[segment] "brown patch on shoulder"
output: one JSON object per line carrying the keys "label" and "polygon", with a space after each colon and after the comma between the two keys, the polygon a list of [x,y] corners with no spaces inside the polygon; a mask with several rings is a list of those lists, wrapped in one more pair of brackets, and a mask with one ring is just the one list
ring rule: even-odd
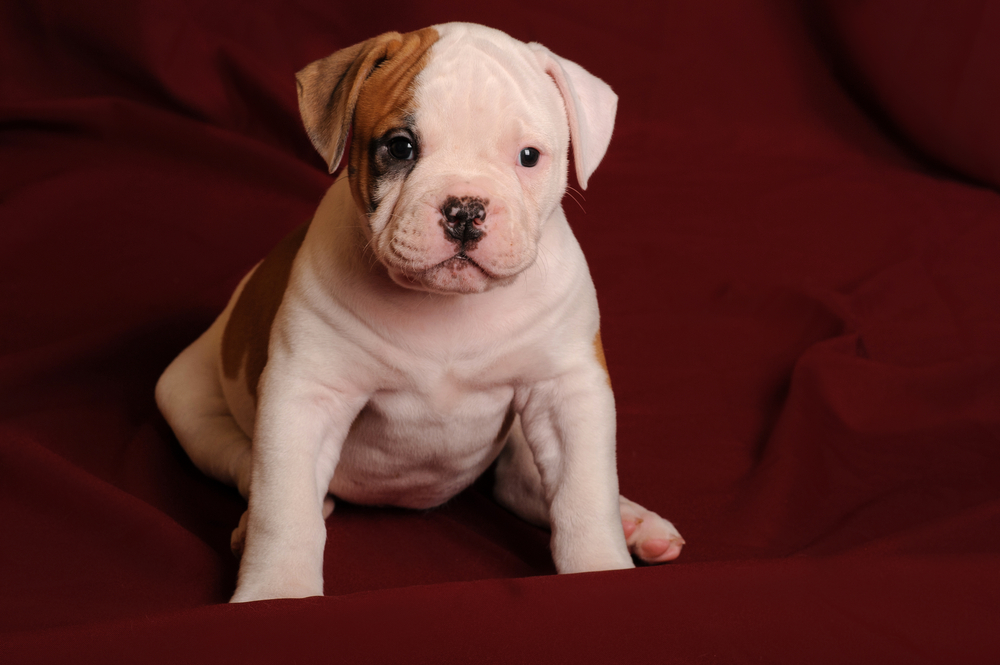
{"label": "brown patch on shoulder", "polygon": [[594,350],[596,358],[601,366],[604,368],[607,381],[609,386],[611,385],[610,375],[608,369],[601,339],[600,331],[598,330],[593,341]]}
{"label": "brown patch on shoulder", "polygon": [[273,322],[288,285],[293,261],[304,239],[309,223],[305,223],[289,234],[270,252],[257,268],[246,283],[232,310],[223,335],[221,348],[223,371],[226,378],[235,379],[239,374],[241,367],[245,367],[245,378],[248,391],[256,403],[259,380],[268,359],[268,348]]}
{"label": "brown patch on shoulder", "polygon": [[372,211],[376,203],[374,199],[377,174],[372,164],[373,150],[372,141],[380,138],[393,129],[409,127],[412,123],[409,117],[415,112],[413,82],[426,64],[429,49],[439,37],[434,27],[399,35],[383,44],[380,50],[381,61],[368,77],[360,91],[354,114],[352,141],[349,163],[351,178],[352,193],[363,210]]}

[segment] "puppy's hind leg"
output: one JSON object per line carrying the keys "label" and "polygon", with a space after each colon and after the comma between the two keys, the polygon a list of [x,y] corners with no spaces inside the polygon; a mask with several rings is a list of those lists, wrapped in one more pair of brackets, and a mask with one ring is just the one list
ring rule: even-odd
{"label": "puppy's hind leg", "polygon": [[[541,478],[532,453],[525,440],[519,417],[514,421],[505,447],[497,461],[494,497],[500,504],[529,523],[548,528],[550,524],[548,506],[542,486]],[[685,542],[673,525],[662,517],[620,495],[619,504],[623,530],[630,553],[638,559],[647,563],[662,563],[678,557]]]}
{"label": "puppy's hind leg", "polygon": [[218,348],[214,342],[219,333],[218,322],[177,357],[168,367],[158,381],[155,392],[157,404],[185,451],[197,468],[207,475],[236,488],[245,499],[249,497],[251,446],[250,439],[233,418],[223,393],[218,373],[218,362],[214,355]]}
{"label": "puppy's hind leg", "polygon": [[622,496],[618,496],[623,529],[630,552],[639,559],[647,563],[663,563],[677,558],[680,554],[685,542],[673,524],[651,511]]}

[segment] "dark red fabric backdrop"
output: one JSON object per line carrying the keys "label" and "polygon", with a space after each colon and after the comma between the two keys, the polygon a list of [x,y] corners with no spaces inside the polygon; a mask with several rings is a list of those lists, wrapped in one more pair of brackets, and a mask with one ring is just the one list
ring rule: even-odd
{"label": "dark red fabric backdrop", "polygon": [[[0,14],[0,662],[166,662],[580,663],[997,663],[1000,657],[1000,147],[1000,13],[988,2],[659,2],[349,3],[343,0],[119,0],[96,3],[6,0]],[[615,137],[589,189],[565,200],[568,216],[588,256],[602,305],[602,333],[619,408],[619,470],[623,493],[673,519],[689,543],[673,565],[617,572],[555,577],[544,532],[517,521],[475,487],[440,509],[416,513],[340,505],[328,524],[325,598],[225,606],[238,569],[227,542],[244,506],[236,493],[202,477],[187,460],[153,404],[152,388],[162,367],[210,323],[241,276],[284,234],[308,217],[331,180],[299,125],[292,74],[311,60],[389,29],[410,30],[451,19],[485,23],[546,45],[609,82],[621,97]]]}

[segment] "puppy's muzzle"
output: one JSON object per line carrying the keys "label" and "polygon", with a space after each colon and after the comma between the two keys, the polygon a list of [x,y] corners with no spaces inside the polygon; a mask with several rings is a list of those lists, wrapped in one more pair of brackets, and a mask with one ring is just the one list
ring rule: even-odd
{"label": "puppy's muzzle", "polygon": [[485,231],[482,227],[486,219],[486,211],[489,201],[479,197],[471,196],[465,196],[459,197],[449,196],[440,209],[443,219],[442,224],[447,238],[455,242],[463,249],[471,248],[485,235]]}

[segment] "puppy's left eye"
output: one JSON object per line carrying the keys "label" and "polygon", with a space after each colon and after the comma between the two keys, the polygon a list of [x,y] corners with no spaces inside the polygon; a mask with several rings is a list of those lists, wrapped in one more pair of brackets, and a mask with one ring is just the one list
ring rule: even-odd
{"label": "puppy's left eye", "polygon": [[415,153],[413,142],[409,138],[402,136],[391,139],[387,146],[389,154],[395,159],[405,161],[414,159]]}
{"label": "puppy's left eye", "polygon": [[540,157],[540,153],[538,149],[532,147],[528,147],[521,150],[518,157],[518,164],[524,167],[534,167],[538,162]]}

